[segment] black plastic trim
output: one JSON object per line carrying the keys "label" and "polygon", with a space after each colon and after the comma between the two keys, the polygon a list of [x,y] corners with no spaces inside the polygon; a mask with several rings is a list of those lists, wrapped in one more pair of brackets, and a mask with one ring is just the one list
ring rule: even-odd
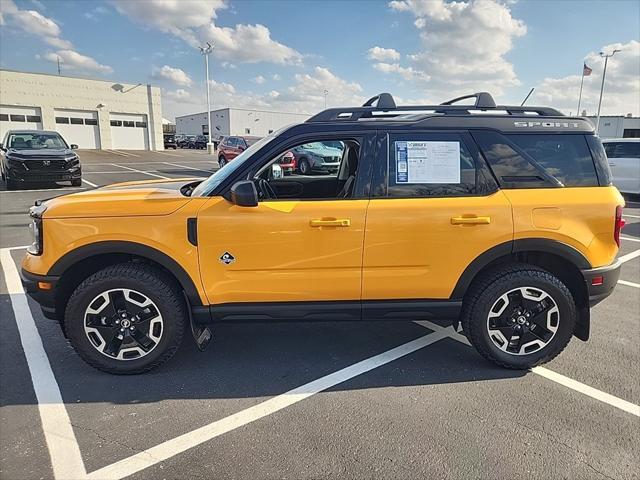
{"label": "black plastic trim", "polygon": [[[585,280],[589,297],[589,306],[592,307],[608,297],[613,291],[618,281],[620,275],[620,271],[622,263],[618,260],[613,263],[606,266],[590,269],[582,270],[581,272]],[[603,277],[603,281],[601,285],[592,285],[592,279],[599,276]]]}
{"label": "black plastic trim", "polygon": [[186,271],[174,260],[164,253],[151,247],[133,242],[117,241],[103,241],[80,247],[68,253],[56,261],[47,274],[61,277],[65,271],[78,262],[91,257],[107,254],[126,254],[133,255],[149,259],[157,263],[169,271],[177,280],[186,293],[190,303],[193,306],[202,305],[201,299],[193,281]]}
{"label": "black plastic trim", "polygon": [[510,255],[513,251],[513,241],[509,241],[497,245],[484,252],[477,257],[469,264],[460,277],[450,297],[451,300],[461,300],[464,296],[475,277],[479,273],[488,265],[499,258]]}
{"label": "black plastic trim", "polygon": [[197,231],[197,218],[187,218],[187,238],[190,243],[195,246],[199,245],[198,244]]}

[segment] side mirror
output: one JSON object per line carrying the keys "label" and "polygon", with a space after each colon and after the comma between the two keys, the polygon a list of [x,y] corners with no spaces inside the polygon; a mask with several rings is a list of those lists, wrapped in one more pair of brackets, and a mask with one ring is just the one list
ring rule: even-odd
{"label": "side mirror", "polygon": [[254,183],[249,180],[243,180],[235,183],[231,188],[231,202],[236,205],[244,207],[254,207],[258,206],[258,194]]}
{"label": "side mirror", "polygon": [[70,147],[73,150],[75,150],[79,148],[77,144],[71,144]]}
{"label": "side mirror", "polygon": [[244,151],[245,149],[245,147],[244,146],[240,146],[237,148],[241,151]]}

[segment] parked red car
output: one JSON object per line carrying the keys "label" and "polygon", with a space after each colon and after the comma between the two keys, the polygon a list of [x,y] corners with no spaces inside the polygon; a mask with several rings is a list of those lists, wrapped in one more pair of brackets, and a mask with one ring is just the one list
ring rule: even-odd
{"label": "parked red car", "polygon": [[218,147],[218,159],[220,168],[236,157],[259,139],[261,137],[245,136],[229,136],[223,138]]}

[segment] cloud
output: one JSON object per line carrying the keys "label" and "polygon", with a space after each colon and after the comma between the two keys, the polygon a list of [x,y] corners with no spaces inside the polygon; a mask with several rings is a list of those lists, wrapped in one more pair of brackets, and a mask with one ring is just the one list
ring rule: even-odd
{"label": "cloud", "polygon": [[[640,41],[632,40],[626,43],[617,43],[603,46],[601,52],[609,53],[616,49],[621,49],[608,62],[602,106],[602,114],[617,115],[632,113],[636,115],[640,115],[640,46]],[[581,77],[581,72],[577,74],[559,78],[546,78],[535,89],[533,102],[552,106],[567,113],[571,112],[576,113]],[[584,78],[582,100],[580,110],[586,110],[588,115],[595,115],[597,111],[604,61],[597,52],[590,52],[584,59],[585,63],[593,69],[592,75]]]}
{"label": "cloud", "polygon": [[43,58],[51,62],[57,63],[59,57],[64,68],[77,71],[85,71],[96,72],[105,74],[112,73],[113,69],[109,66],[100,64],[94,59],[72,50],[60,50],[56,52],[50,52],[44,55]]}
{"label": "cloud", "polygon": [[471,0],[467,2],[436,0],[426,1],[414,0],[393,0],[388,5],[394,11],[411,13],[414,17],[414,25],[418,29],[422,45],[421,50],[407,56],[409,65],[403,66],[398,62],[388,63],[393,67],[377,65],[376,69],[398,74],[415,82],[415,86],[421,89],[429,88],[430,94],[442,98],[482,90],[489,90],[500,96],[506,89],[520,84],[512,65],[504,56],[512,49],[514,39],[525,35],[527,30],[525,23],[514,18],[508,5],[498,0]]}
{"label": "cloud", "polygon": [[193,82],[189,75],[181,69],[168,66],[169,65],[165,65],[160,68],[155,68],[152,73],[152,77],[156,79],[165,80],[173,83],[179,86],[191,86]]}
{"label": "cloud", "polygon": [[[272,90],[264,94],[257,94],[246,91],[239,91],[231,84],[210,80],[212,99],[212,108],[233,107],[259,109],[270,109],[278,111],[305,113],[311,114],[324,108],[325,90],[327,91],[327,105],[360,105],[366,100],[362,94],[362,87],[357,83],[348,81],[337,76],[327,68],[317,66],[309,72],[295,75],[293,85],[281,90]],[[204,110],[203,106],[206,95],[203,89],[190,91],[188,101],[184,93],[170,92],[165,93],[163,101],[163,110],[167,111],[169,115],[180,115]],[[201,105],[195,109],[194,104]],[[186,103],[191,100],[191,105]]]}
{"label": "cloud", "polygon": [[266,78],[260,74],[252,79],[253,82],[259,85],[261,85],[265,83],[266,82]]}
{"label": "cloud", "polygon": [[375,46],[368,50],[367,54],[367,58],[381,62],[400,60],[400,54],[397,50],[390,48],[386,48]]}
{"label": "cloud", "polygon": [[184,89],[178,89],[174,91],[163,91],[164,95],[168,98],[180,102],[188,102],[193,103],[193,99],[190,92]]}
{"label": "cloud", "polygon": [[302,54],[291,48],[271,38],[271,33],[266,26],[258,24],[253,25],[239,24],[234,27],[221,27],[216,25],[217,11],[227,7],[223,0],[190,1],[186,0],[149,0],[145,1],[111,0],[117,11],[134,22],[176,36],[195,48],[209,42],[215,46],[212,56],[218,59],[227,61],[231,60],[235,63],[252,63],[265,62],[279,64],[299,64],[302,60]]}
{"label": "cloud", "polygon": [[281,76],[278,74],[274,74],[271,76],[272,80],[277,81],[281,80]]}

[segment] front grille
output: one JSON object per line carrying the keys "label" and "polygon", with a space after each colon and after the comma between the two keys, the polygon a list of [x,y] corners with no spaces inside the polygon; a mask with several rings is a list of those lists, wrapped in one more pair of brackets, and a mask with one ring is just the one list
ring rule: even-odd
{"label": "front grille", "polygon": [[327,163],[336,163],[339,161],[339,157],[335,156],[326,156],[328,157],[324,157],[324,162]]}
{"label": "front grille", "polygon": [[27,170],[61,170],[66,168],[66,161],[59,159],[29,159],[31,160],[22,161]]}

